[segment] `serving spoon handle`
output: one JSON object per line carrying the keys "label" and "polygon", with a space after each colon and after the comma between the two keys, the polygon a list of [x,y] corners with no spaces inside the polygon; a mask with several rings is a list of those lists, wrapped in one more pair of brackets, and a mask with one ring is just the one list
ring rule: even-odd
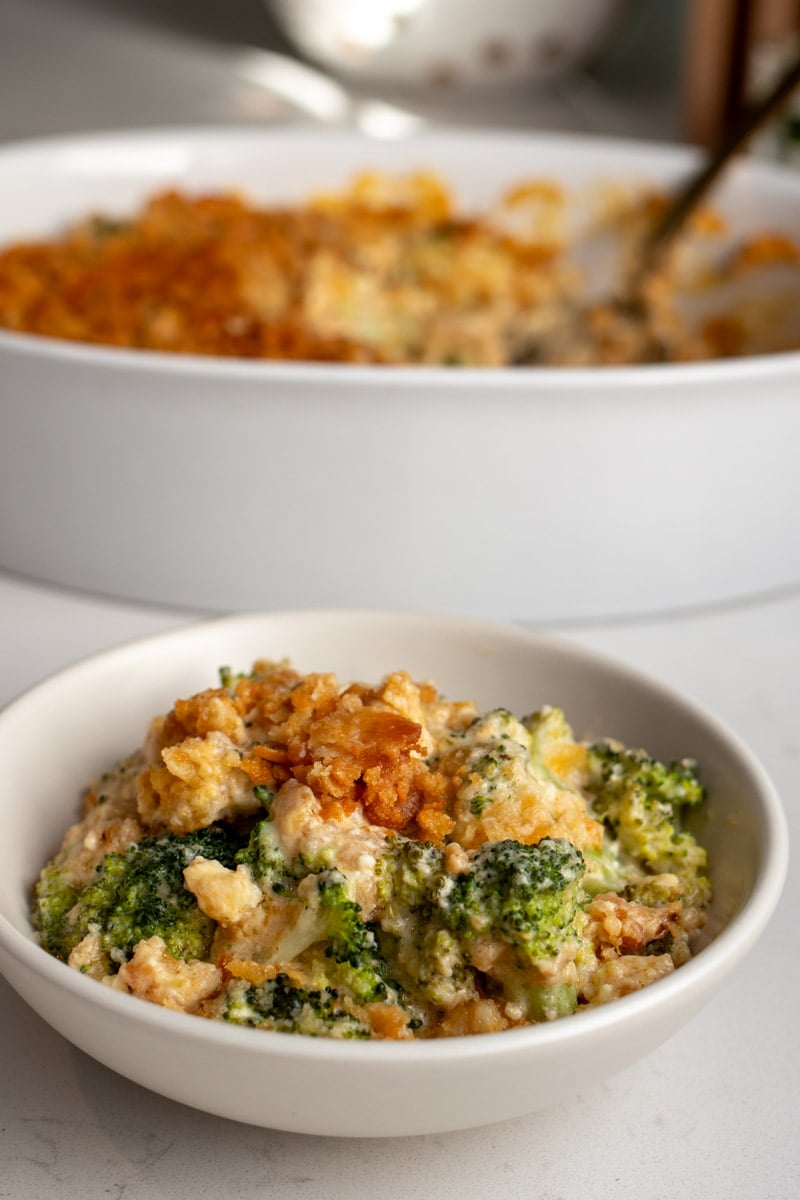
{"label": "serving spoon handle", "polygon": [[726,132],[700,171],[692,175],[674,195],[645,240],[633,282],[637,291],[645,279],[659,264],[674,239],[698,205],[711,189],[732,158],[760,128],[764,126],[800,83],[800,55],[788,67],[769,91],[746,111],[736,125]]}

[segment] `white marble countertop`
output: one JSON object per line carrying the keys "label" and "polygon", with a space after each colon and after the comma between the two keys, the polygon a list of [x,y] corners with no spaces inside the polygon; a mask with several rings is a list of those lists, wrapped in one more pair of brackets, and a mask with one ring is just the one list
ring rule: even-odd
{"label": "white marble countertop", "polygon": [[[783,900],[766,934],[726,988],[692,1023],[649,1057],[596,1089],[584,1090],[576,1078],[574,1100],[558,1109],[478,1131],[400,1140],[328,1140],[257,1129],[212,1117],[151,1094],[100,1066],[54,1033],[0,979],[0,1200],[182,1200],[203,1195],[331,1198],[422,1197],[630,1200],[788,1200],[800,1195],[800,1047],[796,1018],[800,957],[785,952],[794,939],[794,915],[800,906],[800,876],[792,867]],[[157,15],[181,6],[120,0],[4,0],[0,4],[0,140],[85,129],[187,122],[307,119],[296,104],[247,78],[238,68],[253,45],[186,34]],[[624,660],[691,694],[729,723],[758,753],[783,796],[795,845],[800,843],[800,723],[800,584],[797,590],[691,613],[550,628],[556,633]],[[125,639],[180,625],[195,615],[81,596],[0,573],[0,705],[63,665]],[[534,97],[496,97],[477,110],[460,109],[461,119],[672,137],[675,114],[669,98],[650,93],[633,107],[583,81],[577,86]],[[217,6],[202,2],[183,8],[204,14],[208,28]],[[0,539],[14,513],[0,513]]]}

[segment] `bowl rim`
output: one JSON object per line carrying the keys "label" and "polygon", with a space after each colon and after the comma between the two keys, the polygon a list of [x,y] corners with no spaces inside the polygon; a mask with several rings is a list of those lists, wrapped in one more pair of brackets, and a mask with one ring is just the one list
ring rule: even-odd
{"label": "bowl rim", "polygon": [[[520,366],[515,368],[430,366],[410,364],[352,364],[239,358],[123,348],[0,329],[0,352],[51,361],[60,366],[109,368],[192,379],[199,377],[242,383],[289,385],[333,384],[357,393],[403,392],[407,387],[433,387],[445,393],[489,387],[514,393],[592,388],[603,393],[684,385],[768,379],[787,374],[800,374],[800,350],[691,362],[574,367]],[[0,172],[17,162],[81,149],[140,143],[156,146],[176,142],[192,145],[232,142],[313,144],[338,140],[345,145],[370,147],[390,142],[403,145],[492,143],[499,137],[521,144],[555,148],[589,149],[601,155],[616,154],[649,167],[668,164],[670,169],[686,168],[699,159],[698,148],[678,143],[570,132],[534,131],[489,126],[476,129],[440,125],[414,130],[399,138],[381,139],[356,129],[297,126],[287,122],[264,127],[239,123],[96,131],[14,140],[0,146]],[[732,170],[766,180],[770,186],[800,194],[800,177],[782,165],[753,158],[737,162]]]}
{"label": "bowl rim", "polygon": [[310,625],[324,620],[359,625],[367,620],[430,626],[438,622],[446,630],[469,632],[549,651],[612,674],[675,705],[718,738],[750,777],[764,824],[764,856],[751,893],[726,925],[692,960],[648,987],[604,1005],[551,1022],[494,1033],[491,1037],[462,1036],[451,1038],[403,1041],[314,1038],[238,1027],[194,1018],[101,986],[50,955],[36,942],[34,931],[24,934],[0,911],[0,949],[50,987],[66,990],[74,999],[147,1028],[160,1029],[184,1040],[248,1051],[249,1055],[355,1063],[445,1062],[516,1054],[588,1037],[646,1018],[693,993],[709,998],[713,983],[733,970],[763,932],[779,902],[789,866],[788,824],[778,794],[764,766],[737,733],[708,709],[684,693],[627,664],[576,643],[504,622],[415,610],[340,608],[241,613],[198,621],[149,636],[135,637],[84,657],[27,688],[0,711],[0,744],[7,724],[23,719],[29,706],[35,708],[40,696],[99,669],[120,668],[141,650],[204,640],[208,634],[223,635],[259,628],[263,622],[302,621]]}

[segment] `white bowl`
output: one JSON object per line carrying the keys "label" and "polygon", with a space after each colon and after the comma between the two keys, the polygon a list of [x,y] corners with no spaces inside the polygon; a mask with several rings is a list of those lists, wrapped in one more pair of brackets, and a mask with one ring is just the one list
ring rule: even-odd
{"label": "white bowl", "polygon": [[489,5],[480,0],[305,0],[268,0],[267,6],[299,50],[336,73],[354,79],[426,88],[501,84],[513,80],[543,80],[562,75],[592,57],[607,40],[625,4],[624,0],[563,0],[557,5],[526,0],[496,0]]}
{"label": "white bowl", "polygon": [[[0,566],[38,578],[127,598],[215,610],[348,605],[467,612],[493,618],[551,620],[639,613],[728,600],[796,583],[800,574],[800,475],[795,464],[800,435],[800,352],[698,364],[611,368],[413,368],[240,361],[118,350],[0,332],[0,509],[4,514]],[[690,150],[558,136],[432,132],[399,142],[375,142],[345,131],[250,130],[174,131],[74,138],[10,146],[0,151],[0,243],[51,232],[93,210],[126,211],[168,184],[196,190],[242,185],[258,200],[299,200],[322,187],[344,185],[363,167],[393,170],[431,166],[449,179],[465,207],[489,205],[510,182],[545,175],[579,188],[592,180],[675,181],[696,161]],[[719,198],[736,231],[779,225],[800,234],[800,175],[756,163],[739,163]]]}
{"label": "white bowl", "polygon": [[[0,715],[0,745],[6,801],[0,808],[0,970],[32,1007],[60,1033],[107,1066],[150,1089],[197,1108],[254,1125],[315,1134],[373,1136],[432,1133],[500,1121],[563,1101],[651,1051],[693,1016],[723,984],[762,932],[777,903],[787,868],[787,825],[768,776],[746,747],[714,718],[677,694],[621,666],[566,644],[480,621],[406,612],[310,611],[228,618],[123,646],[73,667],[25,694]],[[53,958],[37,945],[28,916],[31,886],[77,809],[79,790],[89,777],[140,742],[149,716],[168,709],[174,699],[212,683],[219,665],[246,666],[257,656],[290,656],[300,670],[334,670],[343,679],[373,680],[398,666],[434,680],[450,698],[475,698],[482,707],[504,704],[521,713],[547,702],[561,703],[581,736],[612,734],[667,758],[690,754],[699,759],[711,799],[700,837],[709,850],[714,899],[710,923],[716,935],[691,961],[641,992],[545,1025],[480,1036],[411,1043],[340,1042],[231,1027],[170,1011],[103,987]],[[731,1053],[746,1053],[746,1031]]]}

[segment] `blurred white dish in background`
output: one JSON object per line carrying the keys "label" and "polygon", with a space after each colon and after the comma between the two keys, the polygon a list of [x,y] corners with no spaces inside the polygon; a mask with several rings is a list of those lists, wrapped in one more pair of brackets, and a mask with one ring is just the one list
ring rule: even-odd
{"label": "blurred white dish in background", "polygon": [[[371,367],[346,364],[239,360],[116,349],[0,332],[0,509],[3,513],[0,566],[38,578],[117,596],[211,610],[353,604],[411,607],[541,621],[639,613],[726,600],[796,583],[800,574],[800,478],[795,457],[800,438],[800,352],[684,364],[588,368]],[[597,180],[628,186],[679,180],[697,161],[691,150],[584,137],[438,131],[386,143],[339,131],[193,129],[77,137],[8,146],[0,152],[0,243],[53,234],[91,212],[128,213],[154,191],[173,186],[195,192],[239,187],[259,202],[302,201],[311,193],[343,186],[360,170],[403,171],[433,168],[450,184],[463,207],[483,209],[519,180],[545,177],[579,189]],[[800,176],[759,163],[740,162],[718,195],[733,234],[775,226],[798,232]]]}
{"label": "blurred white dish in background", "polygon": [[603,47],[626,0],[562,0],[558,4],[521,0],[495,0],[489,3],[471,0],[267,0],[268,6],[292,42],[305,55],[338,74],[354,78],[408,86],[450,88],[555,78],[583,63]]}
{"label": "blurred white dish in background", "polygon": [[[573,646],[486,622],[421,614],[353,611],[252,614],[208,623],[122,646],[79,664],[31,690],[0,714],[0,744],[6,800],[0,808],[0,969],[14,988],[56,1030],[99,1061],[143,1086],[196,1108],[246,1123],[304,1133],[362,1137],[435,1133],[500,1121],[573,1099],[665,1042],[718,992],[764,930],[780,897],[788,860],[786,821],[767,774],[739,738],[692,702],[623,666]],[[708,850],[714,896],[708,932],[713,939],[678,970],[642,990],[573,1016],[519,1030],[415,1042],[337,1040],[246,1029],[171,1011],[105,987],[53,958],[37,944],[29,918],[31,890],[42,864],[52,854],[89,778],[138,745],[152,716],[208,684],[222,664],[245,669],[258,657],[290,658],[301,671],[333,671],[342,679],[373,679],[402,667],[416,679],[433,679],[447,696],[473,697],[481,709],[502,705],[526,713],[546,703],[562,704],[580,737],[611,734],[666,761],[689,753],[697,758],[710,799],[699,835]],[[730,1055],[747,1054],[750,1030],[743,1028]],[[47,730],[47,753],[42,754],[42,731]]]}

